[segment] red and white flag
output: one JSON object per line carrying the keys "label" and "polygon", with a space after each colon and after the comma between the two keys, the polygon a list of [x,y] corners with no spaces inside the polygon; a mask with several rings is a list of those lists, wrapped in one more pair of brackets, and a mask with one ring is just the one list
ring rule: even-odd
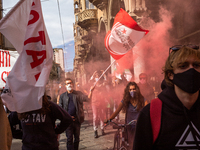
{"label": "red and white flag", "polygon": [[46,30],[43,18],[40,0],[20,0],[13,8],[0,22],[0,31],[13,45],[20,54],[15,64],[7,78],[6,85],[3,91],[2,95],[2,99],[5,104],[9,110],[14,111],[21,113],[38,109],[42,108],[42,96],[44,95],[46,83],[47,83],[52,66],[53,56],[53,50]]}
{"label": "red and white flag", "polygon": [[120,59],[122,57],[130,50],[141,40],[143,36],[149,32],[148,30],[145,30],[140,27],[137,23],[137,22],[133,20],[131,16],[124,10],[121,8],[119,12],[117,14],[115,18],[113,26],[111,31],[108,31],[104,40],[105,46],[108,51],[112,57],[116,60]]}

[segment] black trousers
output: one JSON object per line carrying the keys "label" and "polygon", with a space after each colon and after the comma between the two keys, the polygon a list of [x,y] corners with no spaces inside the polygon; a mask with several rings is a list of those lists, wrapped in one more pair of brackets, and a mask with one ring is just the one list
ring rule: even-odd
{"label": "black trousers", "polygon": [[81,125],[78,121],[74,121],[66,130],[67,144],[67,150],[78,150],[80,139],[80,129]]}

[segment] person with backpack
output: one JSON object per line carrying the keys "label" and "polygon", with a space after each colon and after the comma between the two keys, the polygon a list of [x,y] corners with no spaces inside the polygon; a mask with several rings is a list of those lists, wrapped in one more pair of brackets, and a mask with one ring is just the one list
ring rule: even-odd
{"label": "person with backpack", "polygon": [[[140,90],[138,86],[135,82],[129,82],[124,90],[123,99],[119,104],[117,109],[116,110],[109,118],[110,119],[103,121],[106,123],[110,120],[114,119],[119,113],[122,109],[123,112],[125,112],[125,122],[126,124],[132,121],[133,120],[137,120],[139,114],[141,110],[144,106],[144,97],[141,95]],[[135,132],[135,128],[136,122],[133,122],[135,123],[128,126],[127,125],[127,130],[128,138],[129,148],[132,149],[133,145],[133,141]]]}
{"label": "person with backpack", "polygon": [[158,96],[158,98],[151,101],[151,103],[144,107],[139,116],[137,121],[135,137],[134,143],[133,150],[167,150],[190,149],[200,149],[200,98],[199,94],[200,84],[200,53],[199,46],[193,45],[179,45],[169,48],[170,52],[169,56],[166,61],[163,69],[164,75],[164,80],[161,85],[162,91]]}

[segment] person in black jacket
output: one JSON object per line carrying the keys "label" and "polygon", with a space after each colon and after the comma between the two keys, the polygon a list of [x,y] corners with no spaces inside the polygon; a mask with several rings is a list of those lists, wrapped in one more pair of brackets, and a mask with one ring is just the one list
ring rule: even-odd
{"label": "person in black jacket", "polygon": [[[73,123],[66,129],[67,145],[67,149],[70,150],[78,150],[80,138],[80,131],[81,123],[85,122],[84,121],[84,115],[83,106],[83,102],[89,101],[90,98],[94,87],[91,87],[89,95],[87,96],[80,91],[76,91],[72,88],[74,88],[74,85],[72,80],[73,79],[67,78],[65,82],[66,86],[67,92],[64,93],[60,95],[59,105],[67,111],[71,116],[73,120]],[[74,139],[73,141],[73,137],[74,135]]]}
{"label": "person in black jacket", "polygon": [[[22,150],[58,150],[59,148],[59,144],[57,138],[58,134],[60,134],[65,131],[68,126],[73,122],[71,117],[66,111],[56,104],[51,101],[49,101],[47,96],[45,93],[43,97],[42,107],[41,109],[23,113],[11,112],[9,116],[8,116],[12,132],[14,138],[22,139]],[[59,119],[60,123],[56,125],[56,120]],[[17,124],[21,128],[15,128]]]}
{"label": "person in black jacket", "polygon": [[134,150],[161,150],[196,149],[194,150],[200,149],[200,98],[199,94],[200,84],[200,51],[198,46],[192,45],[183,46],[179,46],[175,46],[170,48],[171,54],[170,52],[169,56],[166,61],[165,66],[163,69],[165,77],[165,81],[163,81],[161,87],[163,88],[161,93],[157,96],[162,102],[161,122],[160,129],[157,139],[153,143],[153,133],[151,124],[150,113],[150,104],[147,105],[140,113],[136,127],[136,131],[134,143]]}

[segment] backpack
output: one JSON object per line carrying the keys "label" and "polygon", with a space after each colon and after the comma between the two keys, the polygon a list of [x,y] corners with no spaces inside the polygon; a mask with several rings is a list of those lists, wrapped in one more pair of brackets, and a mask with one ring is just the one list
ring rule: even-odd
{"label": "backpack", "polygon": [[162,106],[162,101],[158,98],[151,100],[150,107],[150,117],[152,129],[153,137],[153,143],[155,142],[159,134],[161,124],[161,120]]}

